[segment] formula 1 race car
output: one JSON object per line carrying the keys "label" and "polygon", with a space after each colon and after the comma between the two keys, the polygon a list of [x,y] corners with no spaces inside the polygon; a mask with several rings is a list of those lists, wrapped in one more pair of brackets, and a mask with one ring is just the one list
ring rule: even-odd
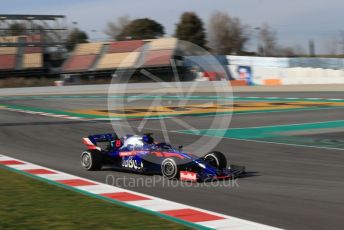
{"label": "formula 1 race car", "polygon": [[[184,153],[181,146],[177,149],[166,143],[155,143],[152,134],[136,135],[127,135],[121,138],[115,133],[108,133],[110,134],[91,135],[87,138],[83,138],[83,143],[87,146],[87,150],[82,153],[81,158],[81,166],[87,170],[99,170],[104,166],[110,166],[115,168],[132,172],[147,174],[160,174],[169,179],[179,179],[189,181],[205,181],[223,179],[230,179],[241,176],[245,173],[245,167],[232,165],[227,166],[227,159],[223,153],[216,151],[210,152],[201,157],[188,153]],[[101,144],[105,147],[100,147]]]}

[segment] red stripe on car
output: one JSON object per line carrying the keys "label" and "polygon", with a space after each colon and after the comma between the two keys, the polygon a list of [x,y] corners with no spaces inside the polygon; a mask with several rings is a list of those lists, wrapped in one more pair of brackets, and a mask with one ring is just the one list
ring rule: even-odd
{"label": "red stripe on car", "polygon": [[176,157],[182,159],[186,158],[185,157],[177,153],[165,152],[152,152],[150,153],[158,157]]}
{"label": "red stripe on car", "polygon": [[121,152],[120,151],[119,156],[123,157],[128,156],[133,156],[137,155],[137,151],[129,151],[127,152]]}

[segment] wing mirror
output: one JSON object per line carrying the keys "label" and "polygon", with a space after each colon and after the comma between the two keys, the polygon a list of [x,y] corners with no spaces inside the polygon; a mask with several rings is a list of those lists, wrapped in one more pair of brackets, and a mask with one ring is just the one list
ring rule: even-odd
{"label": "wing mirror", "polygon": [[182,145],[178,147],[178,151],[182,151],[183,150],[183,146]]}

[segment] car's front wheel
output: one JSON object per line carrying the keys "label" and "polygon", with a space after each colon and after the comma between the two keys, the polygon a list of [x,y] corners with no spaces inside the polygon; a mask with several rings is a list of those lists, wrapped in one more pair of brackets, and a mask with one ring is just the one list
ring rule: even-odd
{"label": "car's front wheel", "polygon": [[81,163],[82,167],[89,171],[96,170],[100,170],[102,167],[102,156],[100,155],[101,153],[97,151],[84,151],[81,156]]}
{"label": "car's front wheel", "polygon": [[175,179],[179,177],[179,170],[178,166],[176,162],[173,158],[167,158],[162,162],[161,166],[161,170],[162,174],[165,178],[171,179]]}
{"label": "car's front wheel", "polygon": [[203,158],[206,162],[212,166],[217,168],[221,170],[227,167],[227,160],[224,154],[220,152],[216,151],[212,151],[212,152],[207,153]]}

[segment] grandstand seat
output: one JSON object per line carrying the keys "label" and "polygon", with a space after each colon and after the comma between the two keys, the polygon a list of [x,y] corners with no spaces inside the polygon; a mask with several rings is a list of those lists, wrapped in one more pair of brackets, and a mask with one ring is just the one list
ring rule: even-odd
{"label": "grandstand seat", "polygon": [[42,47],[25,47],[24,53],[26,54],[35,53],[42,53],[43,49],[42,51]]}
{"label": "grandstand seat", "polygon": [[176,48],[177,44],[177,39],[175,38],[159,38],[161,39],[156,39],[152,40],[149,44],[149,50],[172,50]]}
{"label": "grandstand seat", "polygon": [[[13,55],[17,53],[18,49],[17,47],[0,47],[0,55],[9,55],[9,54]],[[18,41],[18,37],[16,36],[8,36],[6,37],[0,37],[0,43],[14,43]]]}
{"label": "grandstand seat", "polygon": [[7,36],[5,37],[0,37],[0,43],[14,43],[18,42],[19,37],[17,36]]}
{"label": "grandstand seat", "polygon": [[96,58],[96,55],[93,54],[89,55],[79,55],[73,56],[68,59],[64,65],[62,69],[66,72],[67,72],[88,71],[92,66]]}
{"label": "grandstand seat", "polygon": [[77,45],[77,46],[73,54],[74,55],[88,55],[99,54],[101,52],[102,46],[105,44],[101,43],[85,43]]}
{"label": "grandstand seat", "polygon": [[16,65],[16,55],[10,54],[6,55],[0,55],[0,70],[14,70]]}
{"label": "grandstand seat", "polygon": [[37,34],[37,35],[26,36],[26,42],[41,42],[42,38],[41,40],[41,35]]}
{"label": "grandstand seat", "polygon": [[170,66],[170,61],[173,55],[177,45],[177,39],[173,38],[160,38],[162,39],[142,40],[122,41],[118,41],[107,43],[85,43],[77,45],[74,51],[62,67],[62,71],[66,73],[94,71],[101,71],[122,68],[135,68],[136,63],[143,63],[142,67],[161,67]]}
{"label": "grandstand seat", "polygon": [[122,41],[114,42],[110,43],[107,53],[123,53],[127,52],[140,51],[140,49],[144,44],[144,42],[140,40],[133,40],[129,41]]}
{"label": "grandstand seat", "polygon": [[127,68],[134,67],[137,61],[140,54],[140,52],[128,52],[124,53],[111,53],[103,55],[99,61],[98,65],[97,65],[96,69],[103,69],[122,68]]}
{"label": "grandstand seat", "polygon": [[12,54],[16,54],[18,49],[15,47],[0,47],[0,55]]}
{"label": "grandstand seat", "polygon": [[171,63],[170,59],[171,60],[174,50],[157,50],[153,51],[150,51],[146,52],[143,66],[147,66],[151,67],[156,66],[163,66],[170,65]]}
{"label": "grandstand seat", "polygon": [[24,54],[23,59],[23,63],[22,68],[26,69],[35,68],[42,68],[43,64],[43,60],[42,62],[43,57],[42,53],[26,53],[28,54]]}

